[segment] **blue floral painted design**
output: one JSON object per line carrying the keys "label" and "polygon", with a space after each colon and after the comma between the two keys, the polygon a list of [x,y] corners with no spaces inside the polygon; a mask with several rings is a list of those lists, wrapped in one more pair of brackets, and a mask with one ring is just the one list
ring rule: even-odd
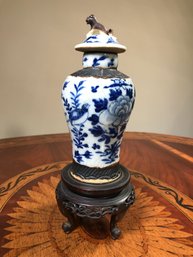
{"label": "blue floral painted design", "polygon": [[104,56],[102,56],[98,58],[94,58],[93,61],[92,67],[96,67],[100,65],[100,62],[106,59],[107,57],[103,55]]}
{"label": "blue floral painted design", "polygon": [[112,67],[116,65],[114,63],[115,59],[113,58],[111,58],[107,65],[109,66],[107,67]]}
{"label": "blue floral painted design", "polygon": [[88,116],[89,104],[84,104],[80,107],[82,108],[77,108],[75,109],[69,113],[69,119],[71,123],[71,124],[76,125],[80,125],[87,121]]}
{"label": "blue floral painted design", "polygon": [[[93,101],[95,105],[95,111],[100,113],[99,117],[98,115],[98,120],[101,124],[106,125],[111,124],[114,126],[119,126],[123,121],[128,119],[129,116],[132,109],[132,103],[129,96],[124,96],[122,95],[122,91],[118,90],[112,90],[111,89],[110,94],[109,103],[106,98],[102,99],[93,99]],[[97,119],[96,115],[89,118],[92,122],[92,124],[95,124]]]}
{"label": "blue floral painted design", "polygon": [[109,37],[107,43],[107,44],[112,43],[118,43],[111,37]]}
{"label": "blue floral painted design", "polygon": [[71,96],[70,98],[71,100],[71,105],[69,104],[68,99],[66,99],[63,97],[62,97],[65,108],[66,106],[66,110],[68,113],[69,118],[67,121],[71,123],[73,125],[81,125],[87,120],[88,116],[89,104],[84,104],[81,106],[79,98],[81,94],[80,92],[84,87],[83,85],[84,81],[80,81],[78,85],[74,84],[74,88],[75,90],[70,92]]}
{"label": "blue floral painted design", "polygon": [[116,100],[117,101],[113,101],[109,104],[108,109],[109,113],[115,117],[115,121],[113,123],[114,125],[116,120],[116,124],[119,125],[125,120],[127,120],[128,117],[130,113],[131,109],[131,105],[130,98],[128,96],[124,96],[120,95]]}
{"label": "blue floral painted design", "polygon": [[96,100],[98,99],[93,99],[93,100],[95,107],[95,111],[98,112],[103,111],[101,110],[106,110],[107,108],[108,101],[105,97],[104,99],[100,99]]}
{"label": "blue floral painted design", "polygon": [[113,102],[115,103],[110,104],[108,110],[101,113],[99,117],[99,122],[104,125],[107,125],[112,124],[112,126],[120,126],[123,121],[128,119],[131,109],[130,103],[129,102],[128,104],[126,99],[121,97],[119,102],[117,103]]}
{"label": "blue floral painted design", "polygon": [[76,155],[74,155],[78,162],[81,163],[83,162],[83,157],[87,158],[85,159],[90,159],[92,155],[93,154],[89,151],[88,150],[86,151],[82,154],[78,151],[76,149],[75,154]]}
{"label": "blue floral painted design", "polygon": [[[63,104],[65,108],[66,112],[65,110],[65,115],[67,115],[67,113],[70,113],[72,109],[72,108],[69,103],[67,99],[62,96]],[[68,123],[68,120],[67,121]]]}
{"label": "blue floral painted design", "polygon": [[83,58],[83,62],[85,62],[89,59],[86,57],[85,57]]}
{"label": "blue floral painted design", "polygon": [[100,145],[99,145],[95,143],[94,143],[92,147],[94,150],[99,149],[100,149]]}
{"label": "blue floral painted design", "polygon": [[135,91],[132,91],[134,90],[130,87],[131,88],[127,88],[126,91],[126,95],[130,97],[131,100],[134,96],[135,98]]}
{"label": "blue floral painted design", "polygon": [[112,144],[107,145],[105,150],[104,152],[100,151],[95,152],[99,154],[100,154],[101,158],[102,156],[102,161],[103,161],[107,164],[111,164],[113,162],[119,157],[118,155],[120,146],[120,142],[118,141],[117,141]]}
{"label": "blue floral painted design", "polygon": [[83,56],[83,67],[95,67],[112,68],[116,68],[118,64],[118,59],[117,54],[109,53],[85,53]]}
{"label": "blue floral painted design", "polygon": [[[76,147],[81,149],[86,148],[88,147],[88,143],[84,143],[85,138],[89,135],[83,131],[84,125],[88,117],[88,114],[89,104],[85,104],[81,105],[80,102],[79,98],[84,87],[83,85],[84,81],[79,81],[78,85],[74,84],[74,90],[70,92],[71,98],[70,96],[71,104],[69,103],[68,99],[67,99],[62,96],[64,106],[68,115],[68,119],[67,121],[71,123],[72,127],[71,132],[73,133],[74,137],[73,141]],[[64,84],[67,86],[68,82]],[[63,87],[64,90],[67,87]]]}
{"label": "blue floral painted design", "polygon": [[76,109],[77,108],[79,108],[80,104],[79,99],[80,95],[80,91],[84,88],[83,84],[85,81],[83,80],[81,81],[80,81],[78,85],[74,84],[75,93],[74,91],[72,91],[70,92],[71,96],[72,103],[72,107]]}
{"label": "blue floral painted design", "polygon": [[89,122],[90,120],[92,125],[96,125],[99,121],[99,116],[95,114],[92,114],[92,116],[88,118]]}
{"label": "blue floral painted design", "polygon": [[69,82],[70,81],[65,81],[63,86],[63,90],[66,88]]}
{"label": "blue floral painted design", "polygon": [[94,93],[96,93],[98,88],[99,88],[98,84],[97,86],[91,86],[91,91]]}
{"label": "blue floral painted design", "polygon": [[116,100],[118,97],[122,95],[122,93],[121,89],[110,89],[110,96],[109,100],[112,101]]}
{"label": "blue floral painted design", "polygon": [[110,165],[118,161],[119,157],[120,146],[123,134],[132,109],[134,104],[135,92],[133,85],[129,83],[130,80],[117,78],[104,80],[105,83],[101,85],[102,80],[94,79],[87,80],[78,78],[72,82],[66,81],[63,87],[63,91],[68,91],[68,96],[66,97],[62,94],[63,103],[64,105],[69,127],[72,135],[73,145],[73,156],[76,161],[87,166],[90,162],[92,167],[94,167],[95,159],[97,160],[96,166],[101,167]]}
{"label": "blue floral painted design", "polygon": [[101,125],[97,125],[97,126],[92,127],[94,128],[89,129],[92,134],[96,137],[98,137],[98,142],[103,142],[104,140],[105,144],[109,144],[112,138],[116,138],[117,135],[117,131],[113,128],[109,128],[108,130],[103,128]]}
{"label": "blue floral painted design", "polygon": [[117,42],[115,37],[111,36],[109,36],[105,38],[103,36],[99,35],[92,35],[88,37],[84,42],[85,43],[100,43],[102,42],[103,44],[108,43],[106,44],[115,43],[117,44],[119,42]]}
{"label": "blue floral painted design", "polygon": [[105,88],[112,88],[119,87],[128,86],[128,82],[127,84],[126,79],[111,79],[112,83],[112,84],[109,85],[104,87]]}
{"label": "blue floral painted design", "polygon": [[74,128],[70,131],[74,134],[74,140],[73,140],[75,144],[77,147],[78,148],[82,148],[80,149],[87,148],[88,148],[88,144],[84,143],[85,138],[88,137],[88,134],[83,131],[84,125],[83,123],[81,126],[77,128],[78,127],[72,127]]}
{"label": "blue floral painted design", "polygon": [[100,42],[97,36],[98,35],[93,35],[89,37],[83,42],[86,43],[99,43]]}

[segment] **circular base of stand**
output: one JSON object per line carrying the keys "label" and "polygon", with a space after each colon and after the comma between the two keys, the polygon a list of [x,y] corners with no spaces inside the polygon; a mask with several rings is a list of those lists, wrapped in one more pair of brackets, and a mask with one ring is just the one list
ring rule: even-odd
{"label": "circular base of stand", "polygon": [[[63,215],[67,217],[68,221],[62,225],[65,233],[70,233],[78,226],[82,226],[87,233],[96,238],[105,238],[110,231],[112,239],[116,239],[121,235],[121,230],[117,227],[117,223],[124,215],[130,205],[134,203],[135,195],[133,186],[130,182],[130,176],[127,169],[120,165],[121,174],[117,180],[110,183],[102,184],[94,184],[77,181],[70,175],[71,167],[69,170],[69,165],[62,170],[62,179],[59,183],[56,189],[56,197],[59,208]],[[105,215],[110,215],[110,222],[108,223],[105,219]]]}
{"label": "circular base of stand", "polygon": [[[119,164],[106,168],[90,168],[73,162],[68,165],[62,170],[61,178],[64,185],[71,191],[81,195],[93,197],[103,197],[115,195],[117,194],[129,184],[130,180],[130,174],[127,169],[123,166]],[[110,181],[105,183],[94,183],[84,182],[84,179],[88,182],[88,179],[102,180],[105,179]],[[83,180],[78,180],[71,174],[74,174],[81,177]],[[114,180],[111,181],[112,178],[117,178]]]}

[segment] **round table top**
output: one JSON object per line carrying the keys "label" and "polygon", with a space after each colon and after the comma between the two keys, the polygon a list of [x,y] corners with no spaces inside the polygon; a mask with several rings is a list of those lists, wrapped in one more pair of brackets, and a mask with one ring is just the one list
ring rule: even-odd
{"label": "round table top", "polygon": [[65,219],[58,210],[55,198],[55,189],[60,178],[60,170],[71,161],[71,142],[68,134],[62,134],[38,136],[34,136],[0,140],[0,239],[0,256],[77,256],[160,256],[193,256],[193,199],[193,147],[193,139],[180,137],[149,133],[131,133],[125,133],[121,148],[121,156],[120,163],[130,170],[132,182],[136,189],[136,202],[128,211],[126,215],[120,223],[120,227],[123,232],[121,238],[114,241],[110,237],[100,240],[89,237],[82,228],[78,228],[69,235],[64,234],[61,228],[61,224]]}

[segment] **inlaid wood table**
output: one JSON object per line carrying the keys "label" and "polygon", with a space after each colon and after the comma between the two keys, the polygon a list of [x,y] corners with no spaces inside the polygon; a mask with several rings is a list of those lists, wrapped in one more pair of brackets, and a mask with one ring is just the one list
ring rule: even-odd
{"label": "inlaid wood table", "polygon": [[193,199],[193,152],[193,139],[172,136],[144,133],[126,133],[122,144],[121,163],[131,171],[131,177],[136,193],[136,200],[133,206],[129,208],[125,216],[119,224],[122,234],[118,240],[114,240],[109,236],[102,239],[93,238],[85,232],[84,227],[79,227],[70,234],[65,234],[61,227],[66,218],[59,212],[55,198],[55,189],[60,179],[60,170],[71,161],[71,143],[67,134],[26,137],[21,138],[0,140],[0,256],[6,257],[25,256],[47,256],[51,257],[60,256],[77,257],[81,256],[114,257],[122,257],[127,256],[132,257],[141,256],[156,257],[193,256]]}

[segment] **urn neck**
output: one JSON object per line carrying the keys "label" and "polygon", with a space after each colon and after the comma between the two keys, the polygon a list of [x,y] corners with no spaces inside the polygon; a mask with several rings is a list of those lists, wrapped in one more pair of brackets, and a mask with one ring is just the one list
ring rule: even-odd
{"label": "urn neck", "polygon": [[83,61],[82,62],[83,68],[94,67],[108,68],[112,68],[116,69],[118,65],[118,55],[113,53],[84,53],[83,57]]}

